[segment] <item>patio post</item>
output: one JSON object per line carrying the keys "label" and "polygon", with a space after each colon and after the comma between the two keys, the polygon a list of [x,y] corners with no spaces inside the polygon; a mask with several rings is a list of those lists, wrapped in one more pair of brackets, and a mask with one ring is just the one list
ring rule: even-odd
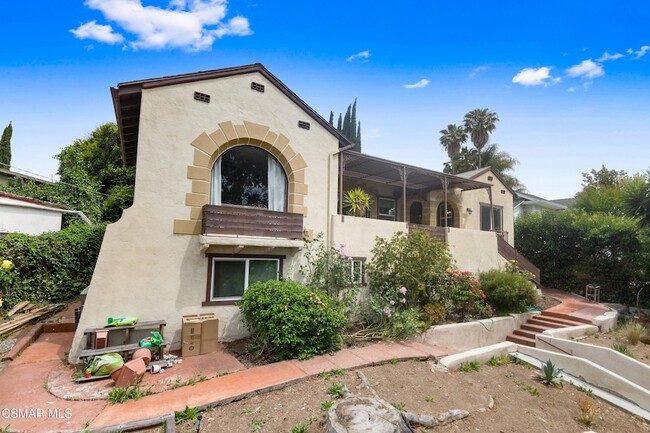
{"label": "patio post", "polygon": [[491,187],[486,187],[488,193],[490,206],[490,231],[494,232],[494,217],[493,206],[492,191],[492,187],[490,186]]}
{"label": "patio post", "polygon": [[339,168],[339,191],[338,214],[342,216],[343,214],[343,180],[344,160],[345,156],[341,151],[339,154],[338,166]]}
{"label": "patio post", "polygon": [[447,176],[444,176],[443,179],[444,202],[444,213],[443,217],[444,221],[444,225],[443,227],[447,228],[448,226],[448,180]]}
{"label": "patio post", "polygon": [[406,180],[407,174],[406,167],[402,165],[402,171],[401,175],[402,179],[402,189],[403,211],[403,222],[407,222],[406,215],[406,211],[407,207],[406,202]]}

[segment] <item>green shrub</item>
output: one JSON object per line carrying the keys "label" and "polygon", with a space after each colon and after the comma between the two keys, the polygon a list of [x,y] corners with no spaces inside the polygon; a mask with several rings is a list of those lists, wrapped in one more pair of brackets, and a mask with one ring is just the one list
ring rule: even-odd
{"label": "green shrub", "polygon": [[398,232],[389,240],[377,237],[372,252],[373,258],[367,267],[370,293],[381,295],[392,294],[395,288],[406,287],[411,295],[412,301],[411,305],[419,307],[429,303],[438,303],[443,301],[444,295],[441,291],[442,284],[445,277],[445,270],[451,267],[452,259],[446,243],[438,241],[426,232],[415,230],[408,233]]}
{"label": "green shrub", "polygon": [[253,284],[246,290],[239,305],[247,325],[261,348],[268,349],[277,359],[304,359],[337,349],[342,342],[341,333],[347,321],[338,304],[324,292],[310,289],[296,282],[289,281],[267,281]]}
{"label": "green shrub", "polygon": [[454,270],[448,269],[444,279],[443,291],[445,295],[447,311],[452,314],[458,315],[465,320],[469,320],[486,317],[491,315],[491,310],[486,303],[486,295],[480,287],[479,280],[468,271]]}
{"label": "green shrub", "polygon": [[501,312],[520,312],[525,311],[527,306],[534,304],[537,300],[537,295],[534,284],[521,274],[493,269],[479,274],[479,279],[481,287],[486,296],[489,303],[495,308]]}
{"label": "green shrub", "polygon": [[60,231],[34,236],[16,233],[0,238],[0,261],[9,260],[12,264],[10,280],[0,280],[0,290],[4,295],[3,307],[10,308],[19,301],[26,300],[34,302],[59,302],[71,299],[80,293],[90,282],[105,230],[105,225],[101,224],[90,226],[83,224],[74,224]]}
{"label": "green shrub", "polygon": [[635,322],[630,321],[622,325],[622,332],[626,339],[629,344],[633,345],[637,345],[644,334],[645,336],[645,330],[644,326],[640,324]]}

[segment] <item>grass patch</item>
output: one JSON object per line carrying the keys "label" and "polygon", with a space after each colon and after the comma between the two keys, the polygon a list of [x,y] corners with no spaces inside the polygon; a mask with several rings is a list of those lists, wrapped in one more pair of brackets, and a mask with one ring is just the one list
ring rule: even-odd
{"label": "grass patch", "polygon": [[317,420],[317,416],[310,416],[304,423],[298,422],[290,431],[290,433],[307,433],[309,429],[310,426]]}
{"label": "grass patch", "polygon": [[641,324],[631,321],[629,321],[622,326],[621,331],[628,343],[634,346],[638,344],[642,336],[645,335],[645,328]]}
{"label": "grass patch", "polygon": [[626,343],[624,342],[620,342],[620,341],[612,344],[612,349],[613,349],[618,352],[631,358],[635,358],[633,354]]}
{"label": "grass patch", "polygon": [[513,362],[509,356],[505,355],[502,355],[498,357],[492,357],[488,360],[487,364],[490,366],[497,366],[508,365],[512,363]]}
{"label": "grass patch", "polygon": [[328,380],[332,378],[333,377],[340,377],[344,376],[346,372],[344,369],[338,368],[337,369],[333,369],[327,372],[322,372],[318,374],[318,377],[322,379]]}
{"label": "grass patch", "polygon": [[199,413],[199,409],[197,407],[193,408],[190,408],[186,405],[185,409],[181,411],[175,411],[175,424],[179,424],[184,421],[191,421],[195,419]]}
{"label": "grass patch", "polygon": [[251,421],[251,431],[255,432],[261,430],[262,428],[266,423],[266,421],[264,420],[259,420],[255,418]]}
{"label": "grass patch", "polygon": [[149,389],[142,391],[139,384],[131,386],[123,387],[116,387],[112,389],[109,393],[108,397],[108,401],[112,404],[122,403],[129,400],[137,400],[140,398],[153,394],[153,392]]}
{"label": "grass patch", "polygon": [[334,404],[333,401],[329,400],[325,400],[321,405],[320,407],[322,411],[327,412],[333,405]]}
{"label": "grass patch", "polygon": [[538,388],[527,384],[521,381],[515,380],[514,382],[517,386],[526,391],[533,396],[537,397],[540,395],[539,390]]}
{"label": "grass patch", "polygon": [[467,373],[470,372],[477,372],[480,370],[481,364],[477,361],[467,361],[469,362],[462,363],[460,367],[460,371]]}
{"label": "grass patch", "polygon": [[582,399],[578,404],[578,419],[581,423],[587,427],[593,426],[593,422],[596,415],[597,409],[592,400],[586,399]]}
{"label": "grass patch", "polygon": [[391,405],[396,409],[401,412],[404,412],[406,409],[406,404],[402,402],[396,403],[392,402]]}
{"label": "grass patch", "polygon": [[339,382],[333,382],[327,390],[327,394],[335,398],[342,398],[344,394],[345,390],[345,387],[343,383]]}

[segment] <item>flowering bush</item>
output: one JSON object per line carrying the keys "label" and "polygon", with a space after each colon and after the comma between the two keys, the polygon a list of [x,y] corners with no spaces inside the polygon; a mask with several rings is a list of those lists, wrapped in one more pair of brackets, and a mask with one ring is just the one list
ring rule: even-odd
{"label": "flowering bush", "polygon": [[323,240],[323,234],[319,233],[313,240],[307,242],[307,246],[305,254],[306,264],[300,267],[300,271],[305,277],[306,283],[309,287],[325,291],[335,299],[339,299],[341,294],[354,287],[354,279],[352,273],[352,266],[351,257],[344,251],[344,244],[337,247],[328,247]]}
{"label": "flowering bush", "polygon": [[491,312],[489,306],[486,302],[487,296],[481,288],[479,280],[469,271],[455,270],[448,268],[446,272],[445,286],[447,310],[453,314],[457,314],[466,319],[479,318],[489,316]]}
{"label": "flowering bush", "polygon": [[380,328],[380,332],[384,337],[396,339],[408,338],[423,330],[426,325],[420,319],[420,314],[417,308],[410,305],[407,299],[408,290],[404,287],[393,290],[382,295],[375,294],[370,297],[367,304],[369,308],[365,318],[368,325]]}
{"label": "flowering bush", "polygon": [[15,268],[12,261],[4,259],[0,265],[0,307],[2,307],[5,294],[7,294],[11,291],[15,278]]}

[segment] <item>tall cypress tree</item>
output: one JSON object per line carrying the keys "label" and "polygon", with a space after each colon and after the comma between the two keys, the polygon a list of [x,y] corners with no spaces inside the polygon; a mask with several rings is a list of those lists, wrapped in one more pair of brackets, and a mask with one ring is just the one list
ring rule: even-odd
{"label": "tall cypress tree", "polygon": [[342,134],[350,139],[350,134],[351,128],[350,124],[351,116],[351,106],[349,105],[345,114],[343,122]]}
{"label": "tall cypress tree", "polygon": [[339,113],[337,125],[337,129],[340,133],[342,130],[342,115],[343,114]]}
{"label": "tall cypress tree", "polygon": [[329,124],[333,126],[334,125],[333,121],[334,117],[334,115],[333,111],[330,111],[329,120]]}
{"label": "tall cypress tree", "polygon": [[361,123],[359,120],[358,123],[356,136],[356,140],[354,150],[360,153],[361,153]]}
{"label": "tall cypress tree", "polygon": [[348,137],[351,141],[351,142],[356,144],[357,140],[356,136],[357,130],[356,109],[357,99],[355,98],[354,102],[351,107],[350,128],[350,134]]}
{"label": "tall cypress tree", "polygon": [[5,128],[2,135],[0,139],[0,168],[5,168],[9,169],[11,164],[11,139],[13,130],[11,120],[9,125]]}

